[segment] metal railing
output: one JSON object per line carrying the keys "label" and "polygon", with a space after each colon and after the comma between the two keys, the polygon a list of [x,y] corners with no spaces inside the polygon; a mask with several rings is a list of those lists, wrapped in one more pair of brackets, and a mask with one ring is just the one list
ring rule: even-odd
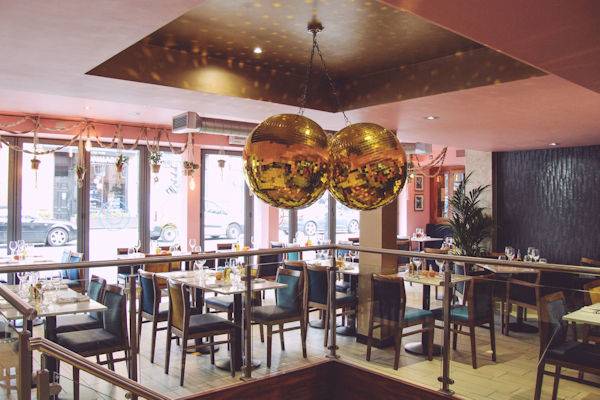
{"label": "metal railing", "polygon": [[[198,260],[207,260],[243,257],[247,260],[252,256],[282,254],[323,250],[332,251],[335,256],[336,250],[347,250],[400,257],[416,257],[428,260],[443,260],[447,266],[449,262],[477,265],[485,264],[510,267],[529,268],[533,270],[600,275],[600,268],[560,264],[502,260],[493,258],[471,257],[448,254],[427,253],[415,251],[376,248],[350,245],[321,245],[323,246],[292,247],[243,251],[230,251],[213,253],[188,254],[132,258],[128,257],[110,260],[86,261],[68,264],[68,268],[87,269],[91,268],[129,266],[175,262],[192,262]],[[161,400],[170,398],[149,389],[133,380],[125,378],[45,339],[29,339],[29,333],[25,331],[23,335],[24,343],[31,343],[31,350],[37,350],[50,357],[54,357],[90,374],[124,389],[131,393],[132,398],[139,396],[144,398]],[[453,382],[450,376],[450,360],[448,352],[450,347],[450,318],[451,296],[444,296],[443,303],[444,327],[442,354],[443,358],[442,374],[438,379],[441,383],[441,392],[452,393],[450,386]],[[330,285],[329,290],[331,297],[329,314],[330,333],[328,358],[338,358],[336,342],[335,297],[335,278],[337,270],[334,256],[328,268]],[[129,279],[129,317],[132,359],[136,359],[137,352],[136,287],[136,279],[132,275]],[[36,315],[35,309],[10,291],[0,285],[0,294],[28,319],[34,319]],[[66,268],[64,263],[47,263],[43,264],[24,264],[7,267],[1,271],[7,273],[45,271]],[[242,380],[252,379],[251,337],[249,333],[245,338],[245,359],[247,363],[243,367]],[[451,269],[446,267],[444,271],[444,293],[452,291]],[[246,304],[252,304],[251,282],[247,280],[244,295]],[[244,323],[247,330],[251,329],[250,308],[246,306]],[[130,365],[131,376],[137,379],[137,365],[133,361]],[[246,262],[246,275],[250,276],[251,263]],[[27,394],[27,389],[23,389],[23,393]],[[29,381],[32,374],[29,370]],[[29,398],[20,396],[19,399]]]}

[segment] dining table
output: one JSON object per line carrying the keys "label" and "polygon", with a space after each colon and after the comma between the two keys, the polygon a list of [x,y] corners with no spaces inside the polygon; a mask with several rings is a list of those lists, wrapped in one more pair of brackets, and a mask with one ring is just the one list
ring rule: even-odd
{"label": "dining table", "polygon": [[[245,292],[245,282],[236,285],[222,280],[217,280],[215,273],[196,271],[174,271],[170,272],[157,273],[156,276],[165,279],[171,279],[198,290],[202,292],[213,292],[222,295],[232,295],[234,300],[233,305],[233,322],[240,329],[237,329],[235,335],[236,356],[234,360],[234,369],[239,371],[243,363],[242,334],[245,325],[243,319],[243,309],[244,305],[243,296]],[[252,280],[251,290],[254,292],[259,292],[287,287],[286,284],[281,283],[258,278]],[[216,360],[215,365],[219,368],[225,370],[231,370],[231,365],[229,359]],[[259,361],[251,360],[252,367],[256,368],[260,366]],[[244,332],[245,335],[252,334],[248,332]]]}
{"label": "dining table", "polygon": [[[85,313],[98,312],[104,312],[108,307],[87,297],[69,288],[63,284],[56,290],[43,290],[44,300],[36,302],[28,300],[31,305],[35,307],[39,318],[45,318],[44,331],[44,337],[52,341],[56,341],[57,316]],[[0,314],[13,323],[23,319],[22,315],[4,299],[0,298]],[[51,376],[55,376],[55,372],[58,372],[56,360],[52,357],[47,357],[46,366]],[[33,334],[33,321],[27,319],[26,324],[26,329]],[[18,293],[20,285],[4,285],[11,290]]]}
{"label": "dining table", "polygon": [[441,238],[436,238],[427,236],[423,236],[421,237],[411,237],[410,240],[413,243],[417,243],[418,247],[418,251],[424,251],[424,249],[425,243],[429,242],[433,242],[442,241],[445,239]]}
{"label": "dining table", "polygon": [[596,326],[600,326],[600,303],[594,303],[594,304],[583,307],[577,310],[567,314],[563,316],[563,320],[574,323],[579,324],[583,324]]}
{"label": "dining table", "polygon": [[[398,272],[397,275],[403,278],[405,282],[419,284],[423,286],[422,301],[422,310],[430,310],[431,287],[444,287],[444,275],[437,273],[433,276],[429,276],[422,273],[407,272]],[[420,355],[428,355],[429,332],[425,329],[421,336],[421,342],[406,343],[405,349],[408,353]],[[473,278],[470,276],[458,274],[451,274],[451,293],[444,293],[444,295],[452,296],[452,289],[456,284],[469,281]],[[433,355],[437,355],[441,354],[441,346],[434,344]]]}

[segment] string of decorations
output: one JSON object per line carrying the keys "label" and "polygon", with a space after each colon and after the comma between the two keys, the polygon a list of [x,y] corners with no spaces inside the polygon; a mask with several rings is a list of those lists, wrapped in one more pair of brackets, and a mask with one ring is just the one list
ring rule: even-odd
{"label": "string of decorations", "polygon": [[[444,147],[440,152],[440,153],[435,156],[426,164],[422,166],[418,156],[412,153],[410,157],[409,168],[409,176],[412,178],[416,173],[423,175],[428,178],[432,178],[439,175],[444,164],[447,153],[447,147]],[[414,165],[416,160],[416,166]]]}

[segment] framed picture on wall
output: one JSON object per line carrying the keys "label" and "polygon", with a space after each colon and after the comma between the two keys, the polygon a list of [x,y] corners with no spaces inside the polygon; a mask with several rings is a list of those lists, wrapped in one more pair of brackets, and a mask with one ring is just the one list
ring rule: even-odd
{"label": "framed picture on wall", "polygon": [[422,175],[415,175],[414,182],[414,188],[416,192],[422,192],[424,189],[424,176]]}
{"label": "framed picture on wall", "polygon": [[424,195],[415,195],[414,204],[414,210],[417,211],[423,211],[424,209]]}

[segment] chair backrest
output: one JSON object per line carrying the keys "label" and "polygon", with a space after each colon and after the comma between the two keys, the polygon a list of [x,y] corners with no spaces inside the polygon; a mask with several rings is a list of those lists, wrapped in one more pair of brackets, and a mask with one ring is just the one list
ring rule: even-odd
{"label": "chair backrest", "polygon": [[307,264],[303,261],[293,261],[286,260],[283,264],[284,268],[286,269],[303,272],[306,268]]}
{"label": "chair backrest", "polygon": [[473,321],[488,320],[493,317],[494,309],[494,287],[493,274],[485,277],[473,277],[467,284],[467,291],[466,304],[468,308],[468,313],[469,319]]}
{"label": "chair backrest", "polygon": [[312,302],[322,304],[327,304],[328,284],[328,278],[327,267],[312,265],[307,265],[306,268],[307,273],[306,274],[308,294],[307,297],[309,302]]}
{"label": "chair backrest", "polygon": [[155,273],[142,270],[138,270],[141,291],[140,298],[140,310],[148,314],[154,315],[160,301],[160,289]]}
{"label": "chair backrest", "polygon": [[284,244],[280,242],[270,242],[270,247],[273,248],[283,248],[284,246]]}
{"label": "chair backrest", "polygon": [[64,250],[62,254],[61,261],[61,263],[67,263],[69,262],[70,254],[71,252],[68,250]]}
{"label": "chair backrest", "polygon": [[301,260],[301,253],[299,252],[296,252],[292,253],[287,253],[286,259],[290,261],[297,261]]}
{"label": "chair backrest", "polygon": [[183,332],[188,324],[190,306],[189,299],[189,291],[186,286],[174,280],[170,279],[168,282],[169,304],[169,324]]}
{"label": "chair backrest", "polygon": [[276,289],[276,305],[285,309],[300,312],[302,308],[303,290],[303,273],[300,271],[284,269],[285,268],[279,268],[277,272],[276,279],[277,282],[286,284],[287,286],[283,288]]}
{"label": "chair backrest", "polygon": [[231,243],[217,243],[217,250],[232,250],[233,248],[233,244]]}
{"label": "chair backrest", "polygon": [[117,255],[127,255],[129,251],[129,248],[125,248],[125,247],[123,248],[117,248]]}
{"label": "chair backrest", "polygon": [[[102,303],[103,301],[104,293],[106,285],[106,280],[98,276],[92,275],[90,281],[88,288],[88,296],[93,300],[97,302]],[[88,315],[93,318],[97,320],[102,320],[102,312],[93,312]]]}
{"label": "chair backrest", "polygon": [[585,290],[584,295],[584,300],[586,305],[592,305],[590,304],[600,303],[600,279],[598,279],[583,285],[583,289]]}
{"label": "chair backrest", "polygon": [[590,258],[584,257],[582,257],[580,261],[581,264],[583,265],[596,267],[600,267],[600,260],[595,260]]}
{"label": "chair backrest", "polygon": [[563,320],[563,316],[567,314],[566,301],[563,292],[556,292],[540,298],[540,347],[542,352],[547,348],[554,348],[566,342],[568,325],[566,321]]}
{"label": "chair backrest", "polygon": [[275,276],[279,267],[280,267],[283,259],[283,254],[271,254],[267,255],[258,255],[258,266],[257,277],[266,277]]}
{"label": "chair backrest", "polygon": [[103,303],[107,308],[102,314],[103,318],[103,326],[105,330],[120,338],[121,344],[124,344],[128,341],[127,332],[126,301],[126,297],[121,287],[114,285],[106,285],[104,294]]}
{"label": "chair backrest", "polygon": [[406,296],[403,278],[396,275],[387,275],[373,274],[371,278],[372,300],[372,311],[375,317],[385,321],[399,322],[404,318],[406,306]]}
{"label": "chair backrest", "polygon": [[[74,263],[82,261],[83,255],[84,254],[76,252],[65,250],[62,256],[62,263]],[[63,270],[62,269],[61,274],[62,278],[67,279],[74,281],[79,281],[80,277],[79,269],[75,268]]]}

